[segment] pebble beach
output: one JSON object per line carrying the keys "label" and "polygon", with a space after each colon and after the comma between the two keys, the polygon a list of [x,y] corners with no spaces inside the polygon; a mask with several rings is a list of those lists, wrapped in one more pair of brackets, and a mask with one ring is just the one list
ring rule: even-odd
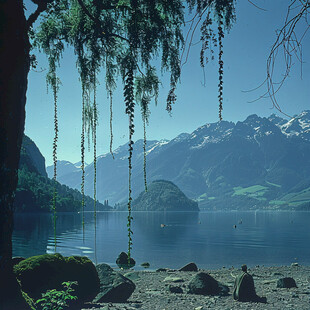
{"label": "pebble beach", "polygon": [[[136,285],[136,289],[126,303],[113,303],[91,304],[86,305],[83,309],[102,310],[132,310],[136,309],[151,310],[199,310],[210,309],[219,310],[242,309],[269,309],[280,310],[284,309],[305,310],[310,310],[310,266],[301,266],[296,263],[291,266],[278,266],[270,267],[258,266],[247,269],[253,277],[257,295],[267,297],[267,303],[241,302],[235,301],[232,296],[235,277],[242,272],[239,268],[233,267],[214,270],[199,270],[210,274],[213,278],[229,287],[229,294],[226,296],[207,296],[191,294],[188,293],[188,283],[198,272],[181,271],[168,269],[159,272],[154,270],[131,271],[117,270],[121,273],[133,281]],[[291,277],[296,281],[297,288],[277,288],[277,281],[284,277]],[[179,293],[170,292],[175,290]]]}

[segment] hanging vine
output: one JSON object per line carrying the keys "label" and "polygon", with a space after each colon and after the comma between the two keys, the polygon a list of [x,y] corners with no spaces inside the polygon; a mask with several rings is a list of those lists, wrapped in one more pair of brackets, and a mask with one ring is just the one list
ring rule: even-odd
{"label": "hanging vine", "polygon": [[143,163],[144,181],[145,192],[147,192],[148,188],[147,183],[147,178],[146,163],[146,159],[147,155],[146,150],[147,141],[146,130],[146,118],[142,116],[143,120],[143,131],[144,135],[143,148],[143,155],[144,159]]}
{"label": "hanging vine", "polygon": [[54,78],[55,80],[52,86],[53,90],[54,104],[54,130],[53,149],[53,153],[54,173],[53,180],[54,180],[53,201],[53,216],[54,236],[54,252],[56,253],[57,246],[56,229],[56,212],[57,192],[57,187],[56,189],[57,184],[56,180],[57,176],[57,152],[58,132],[58,125],[57,104],[57,92],[58,88],[56,75]]}
{"label": "hanging vine", "polygon": [[96,153],[97,143],[97,138],[96,134],[97,126],[97,112],[96,93],[96,83],[95,81],[93,86],[94,90],[94,93],[93,112],[93,149],[94,155],[93,153],[94,159],[94,197],[93,195],[94,203],[94,216],[96,222],[96,200],[97,172],[97,161],[96,157],[97,157]]}
{"label": "hanging vine", "polygon": [[109,91],[110,105],[110,154],[111,154],[113,159],[114,159],[113,148],[113,126],[112,128],[113,122],[112,124],[113,120],[113,97],[112,99],[113,94],[112,91]]}
{"label": "hanging vine", "polygon": [[131,253],[132,245],[132,231],[131,224],[133,219],[131,206],[132,202],[132,190],[131,186],[132,168],[132,161],[133,147],[134,141],[133,143],[134,125],[133,123],[134,119],[134,82],[133,69],[134,68],[130,67],[125,74],[124,83],[124,96],[126,108],[126,113],[129,118],[129,147],[128,152],[129,150],[128,163],[129,170],[128,187],[128,213],[127,220],[128,242],[128,262],[130,262]]}
{"label": "hanging vine", "polygon": [[84,213],[85,203],[85,191],[84,193],[85,187],[85,90],[83,87],[82,96],[82,120],[81,139],[81,167],[82,173],[81,186],[82,202],[81,200],[82,210],[82,225],[83,235],[84,237],[85,229],[85,217]]}
{"label": "hanging vine", "polygon": [[219,58],[218,64],[219,62],[219,71],[218,69],[219,75],[219,81],[218,88],[219,96],[218,94],[219,102],[219,119],[222,120],[223,100],[223,64],[224,64],[222,59],[223,53],[223,40],[224,36],[223,25],[223,17],[221,13],[219,16],[218,32]]}

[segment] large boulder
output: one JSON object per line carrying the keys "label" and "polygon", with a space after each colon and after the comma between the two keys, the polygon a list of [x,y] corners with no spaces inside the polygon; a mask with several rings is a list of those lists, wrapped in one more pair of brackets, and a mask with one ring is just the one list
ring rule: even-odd
{"label": "large boulder", "polygon": [[72,294],[78,297],[78,303],[83,303],[88,301],[92,301],[99,291],[100,283],[96,269],[93,263],[86,257],[73,256],[69,257],[64,257],[59,254],[46,254],[44,255],[34,256],[24,260],[14,266],[14,271],[17,278],[21,284],[22,290],[28,294],[32,299],[39,299],[44,292],[51,289],[63,290],[62,283],[66,281],[77,281],[78,284],[75,288],[75,292]]}
{"label": "large boulder", "polygon": [[294,279],[290,277],[283,277],[285,278],[280,278],[277,282],[277,288],[290,288],[297,287],[296,283]]}
{"label": "large boulder", "polygon": [[135,260],[132,258],[131,257],[128,263],[128,257],[127,253],[123,252],[121,252],[118,257],[116,261],[116,265],[117,264],[119,268],[125,269],[129,269],[135,266]]}
{"label": "large boulder", "polygon": [[189,291],[188,289],[188,293],[192,294],[203,295],[227,295],[228,291],[229,291],[228,287],[222,284],[215,280],[212,276],[207,273],[203,272],[199,272],[191,279],[188,285]]}
{"label": "large boulder", "polygon": [[126,302],[131,295],[135,289],[135,284],[129,279],[125,277],[119,273],[114,271],[109,265],[105,264],[98,264],[96,267],[100,281],[100,291],[93,301],[96,302]]}

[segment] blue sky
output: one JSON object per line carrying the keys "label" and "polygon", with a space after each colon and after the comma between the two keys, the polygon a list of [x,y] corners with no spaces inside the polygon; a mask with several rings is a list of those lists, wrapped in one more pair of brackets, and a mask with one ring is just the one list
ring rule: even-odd
{"label": "blue sky", "polygon": [[[248,115],[256,113],[260,116],[268,116],[273,113],[283,116],[276,110],[272,108],[271,100],[267,98],[251,103],[267,90],[263,87],[253,92],[245,92],[258,87],[266,78],[266,61],[271,47],[276,37],[275,31],[283,25],[289,0],[252,0],[267,11],[259,10],[245,0],[238,0],[236,13],[237,20],[230,32],[224,38],[224,102],[223,119],[234,122],[245,119]],[[203,74],[199,64],[199,45],[192,48],[187,64],[183,67],[181,82],[178,86],[177,93],[177,103],[173,106],[172,117],[165,111],[165,101],[169,86],[169,75],[163,75],[158,106],[152,102],[150,123],[147,129],[148,139],[171,139],[183,132],[191,132],[203,124],[218,121],[217,61],[210,62],[205,69],[206,79],[206,86],[202,86]],[[73,51],[69,48],[62,59],[59,74],[62,84],[59,94],[59,136],[58,159],[76,162],[80,160],[81,100],[81,91]],[[45,72],[38,72],[30,71],[27,96],[25,133],[37,144],[46,160],[47,165],[52,164],[53,123],[53,100],[50,92],[46,93]],[[309,109],[310,87],[310,71],[309,58],[310,52],[309,33],[304,40],[303,52],[304,60],[301,80],[300,64],[295,62],[289,78],[277,95],[278,102],[284,112],[290,115],[298,114],[305,109]],[[109,103],[104,87],[104,78],[98,92],[99,118],[97,152],[98,156],[109,151]],[[113,148],[126,143],[128,138],[128,122],[122,97],[122,91],[121,86],[114,96],[113,114],[114,140]],[[136,113],[135,119],[136,129],[134,140],[143,138],[143,128],[140,114]],[[45,55],[38,55],[39,67],[47,68]],[[92,152],[86,152],[86,160],[89,164],[92,160]]]}

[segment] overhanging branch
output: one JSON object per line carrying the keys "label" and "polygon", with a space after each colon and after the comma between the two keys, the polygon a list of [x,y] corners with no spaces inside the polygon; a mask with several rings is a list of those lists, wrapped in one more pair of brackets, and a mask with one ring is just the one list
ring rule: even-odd
{"label": "overhanging branch", "polygon": [[[82,0],[78,0],[78,2],[86,15],[100,28],[101,32],[102,35],[106,37],[115,37],[127,42],[128,43],[130,43],[130,41],[126,38],[120,35],[113,33],[106,33],[102,27],[101,21],[97,18],[93,16],[87,8]],[[111,6],[110,8],[112,8]],[[115,8],[117,8],[116,6]]]}
{"label": "overhanging branch", "polygon": [[47,4],[52,0],[42,0],[44,1],[30,0],[38,6],[34,13],[31,14],[28,19],[26,23],[27,23],[27,29],[29,29],[34,23],[42,12],[44,12],[47,8]]}

